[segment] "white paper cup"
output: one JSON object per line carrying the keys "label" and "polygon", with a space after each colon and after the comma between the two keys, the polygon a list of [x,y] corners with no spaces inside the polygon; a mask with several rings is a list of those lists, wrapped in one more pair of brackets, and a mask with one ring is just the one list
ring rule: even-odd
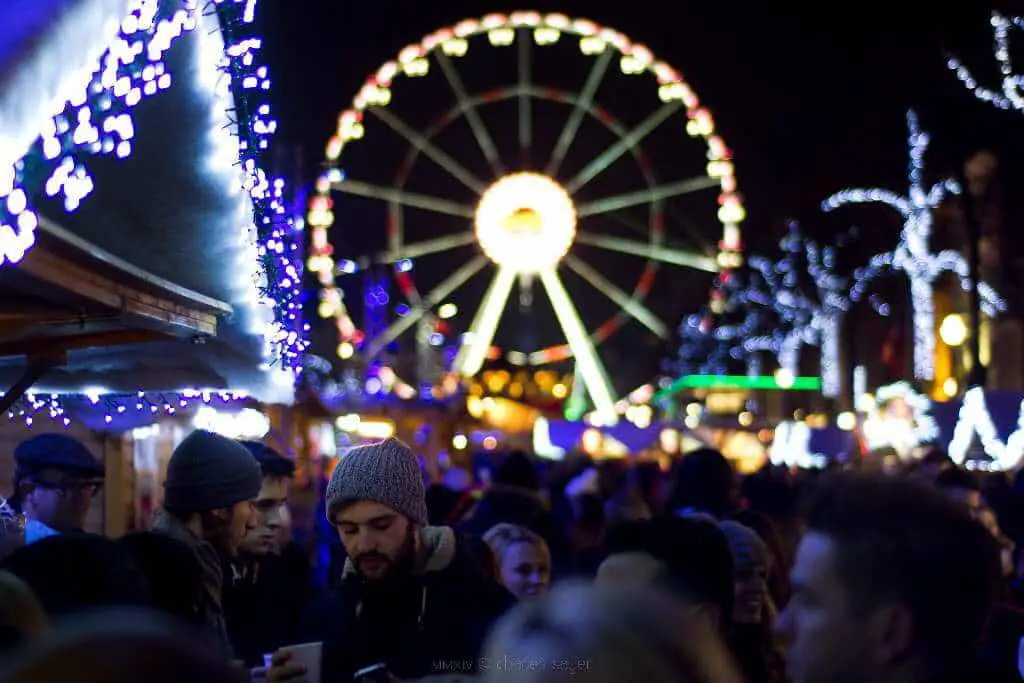
{"label": "white paper cup", "polygon": [[272,658],[273,660],[274,653],[263,654],[263,666],[268,669],[273,666]]}
{"label": "white paper cup", "polygon": [[305,666],[306,669],[307,683],[321,683],[322,646],[322,642],[315,642],[289,646],[282,648],[284,650],[292,653],[291,662]]}

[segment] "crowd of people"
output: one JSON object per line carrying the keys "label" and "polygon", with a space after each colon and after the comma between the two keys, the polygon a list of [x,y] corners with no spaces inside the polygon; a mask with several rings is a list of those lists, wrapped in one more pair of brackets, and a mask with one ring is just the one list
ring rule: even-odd
{"label": "crowd of people", "polygon": [[102,482],[104,468],[82,444],[63,434],[37,435],[19,446],[0,565],[0,681],[255,681],[305,683],[444,681],[646,683],[998,683],[1021,680],[1024,651],[1020,552],[1024,539],[1024,478],[964,471],[936,449],[912,464],[874,472],[862,463],[819,471],[792,471],[770,466],[741,478],[719,452],[705,448],[683,456],[666,472],[656,462],[621,460],[596,463],[582,457],[551,465],[518,451],[500,456],[488,485],[473,485],[473,474],[430,483],[415,452],[395,438],[353,448],[340,457],[325,488],[323,511],[338,543],[327,586],[315,586],[309,564],[312,551],[289,538],[293,462],[265,445],[197,430],[182,441],[168,462],[162,509],[152,529],[112,539],[83,532],[85,516]]}

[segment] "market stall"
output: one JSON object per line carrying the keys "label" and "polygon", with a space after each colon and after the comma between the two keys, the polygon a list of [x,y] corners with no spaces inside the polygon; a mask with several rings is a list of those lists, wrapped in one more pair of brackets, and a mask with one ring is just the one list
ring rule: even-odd
{"label": "market stall", "polygon": [[268,73],[260,58],[261,41],[254,28],[256,2],[233,0],[25,0],[0,6],[0,241],[0,406],[21,432],[1,433],[0,488],[9,482],[8,444],[27,436],[23,428],[76,430],[93,435],[86,444],[108,462],[108,497],[120,495],[124,467],[110,465],[137,460],[132,432],[187,411],[186,428],[202,410],[251,410],[251,404],[290,404],[306,343],[301,310],[301,221],[294,221],[284,182],[269,175],[270,140],[277,126],[270,114]]}

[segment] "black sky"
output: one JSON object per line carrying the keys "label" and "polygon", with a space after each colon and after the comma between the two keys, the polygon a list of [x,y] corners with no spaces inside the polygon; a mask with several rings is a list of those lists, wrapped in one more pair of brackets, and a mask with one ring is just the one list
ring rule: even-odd
{"label": "black sky", "polygon": [[[984,147],[999,153],[1008,199],[1020,201],[1013,190],[1024,177],[1024,113],[999,111],[974,99],[945,68],[944,50],[955,52],[989,87],[1000,87],[988,17],[992,9],[1023,12],[1022,2],[936,4],[923,2],[795,3],[752,1],[720,3],[584,0],[540,3],[528,8],[518,3],[453,0],[419,3],[384,0],[357,3],[334,0],[263,0],[261,7],[283,141],[303,148],[308,166],[315,168],[340,109],[345,108],[366,76],[408,44],[437,28],[494,11],[534,9],[585,17],[620,30],[680,70],[714,114],[721,133],[734,151],[740,184],[748,206],[747,243],[752,250],[771,250],[787,217],[800,218],[812,232],[823,234],[837,226],[821,219],[817,207],[824,196],[849,185],[867,185],[906,190],[906,108],[915,107],[934,141],[928,161],[929,181],[956,169],[968,151]],[[656,302],[667,316],[679,316],[700,306],[704,286],[685,287],[695,295]],[[877,221],[880,249],[891,247],[891,221],[867,210],[848,218],[864,227]],[[1018,60],[1024,73],[1024,31],[1015,31]],[[358,252],[363,238],[349,232],[344,247]],[[617,349],[625,359],[632,345],[627,334]],[[637,361],[629,371],[643,374],[645,363]]]}

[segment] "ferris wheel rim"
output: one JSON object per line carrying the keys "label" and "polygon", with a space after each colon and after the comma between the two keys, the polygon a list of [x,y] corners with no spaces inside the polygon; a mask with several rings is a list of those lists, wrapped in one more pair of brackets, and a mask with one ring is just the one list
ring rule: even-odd
{"label": "ferris wheel rim", "polygon": [[[719,254],[719,267],[728,270],[740,262],[739,225],[743,219],[743,211],[737,190],[731,153],[715,130],[714,121],[679,73],[663,62],[658,61],[646,47],[633,43],[621,33],[582,19],[570,19],[564,15],[533,12],[518,12],[510,15],[493,14],[482,18],[465,20],[448,29],[442,29],[425,37],[419,45],[411,45],[400,53],[398,59],[384,64],[365,84],[353,101],[353,108],[342,113],[339,122],[339,136],[343,136],[346,117],[359,128],[359,134],[345,140],[351,141],[361,136],[362,111],[375,113],[368,88],[375,89],[386,86],[389,99],[391,81],[400,75],[400,64],[407,65],[436,52],[443,70],[448,61],[445,49],[440,49],[446,40],[457,39],[465,43],[467,38],[486,33],[490,38],[497,31],[508,32],[504,45],[513,44],[522,29],[533,29],[535,39],[540,45],[539,30],[554,31],[556,41],[560,32],[580,37],[583,53],[594,56],[583,48],[584,40],[596,40],[601,43],[601,59],[617,53],[622,59],[623,71],[627,73],[653,73],[659,85],[659,94],[665,103],[673,102],[686,104],[687,130],[691,136],[702,138],[709,148],[708,176],[721,189],[719,219],[725,231]],[[319,241],[324,252],[317,264],[332,264],[330,247],[323,233],[334,222],[329,203],[321,206],[316,217],[311,203],[310,224],[320,232]],[[571,183],[576,191],[604,169],[599,162],[604,153],[590,163]],[[328,145],[328,159],[332,163],[336,162],[346,141],[336,135]],[[481,186],[446,167],[449,172],[478,193]],[[330,195],[331,183],[324,187],[322,178],[317,184],[317,195]],[[636,146],[631,143],[611,158],[610,164]],[[321,315],[338,318],[346,312],[339,298],[338,307],[333,314]],[[530,97],[522,88],[523,73],[520,69],[519,95],[522,100]],[[333,278],[327,283],[321,271],[322,289],[334,288]],[[520,61],[529,42],[520,39]],[[460,103],[466,96],[453,86]],[[627,58],[633,65],[633,71],[625,71]],[[476,114],[476,110],[463,108],[464,115]],[[520,117],[520,140],[524,139],[522,117]],[[575,106],[573,116],[583,117]],[[661,93],[669,87],[669,98]],[[625,317],[625,312],[620,310],[616,317]],[[636,202],[647,203],[656,209],[656,202]],[[587,169],[596,168],[585,178]],[[489,162],[494,160],[484,150]],[[716,171],[712,171],[712,164],[717,164]],[[328,277],[334,275],[331,267]],[[673,111],[665,114],[666,120]]]}

